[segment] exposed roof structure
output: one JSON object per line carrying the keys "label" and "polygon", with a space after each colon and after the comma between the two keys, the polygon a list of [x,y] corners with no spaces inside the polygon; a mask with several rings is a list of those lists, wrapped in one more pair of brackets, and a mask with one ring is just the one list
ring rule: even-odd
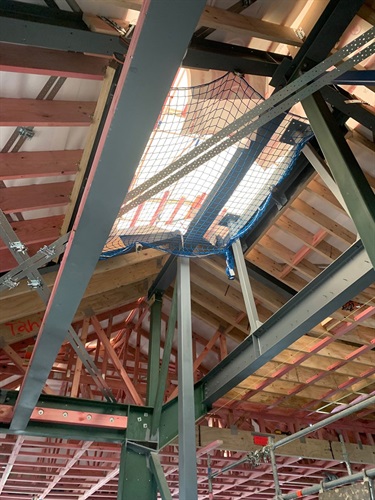
{"label": "exposed roof structure", "polygon": [[375,464],[375,171],[374,2],[367,0],[250,1],[120,0],[45,0],[26,2],[3,0],[0,10],[0,496],[4,500],[166,499],[205,500],[317,498],[322,491],[348,482],[368,495]]}

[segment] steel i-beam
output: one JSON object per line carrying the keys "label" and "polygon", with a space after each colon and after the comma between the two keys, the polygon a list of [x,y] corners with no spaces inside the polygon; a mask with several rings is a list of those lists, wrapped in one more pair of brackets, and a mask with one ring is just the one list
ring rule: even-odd
{"label": "steel i-beam", "polygon": [[[87,286],[123,201],[143,152],[190,39],[205,5],[205,0],[198,0],[194,3],[169,0],[145,0],[139,18],[107,117],[82,200],[72,231],[72,235],[59,270],[36,343],[36,347],[18,398],[11,427],[16,430],[25,428],[81,299]],[[170,20],[168,30],[164,27],[166,19]]]}
{"label": "steel i-beam", "polygon": [[339,128],[333,119],[326,103],[320,94],[316,93],[303,100],[302,105],[310,122],[312,128],[334,178],[374,267],[375,267],[375,196],[365,176]]}
{"label": "steel i-beam", "polygon": [[148,362],[147,385],[147,391],[146,404],[149,406],[154,406],[158,386],[160,366],[160,353],[161,331],[161,325],[162,317],[161,319],[162,307],[162,294],[156,292],[154,302],[151,307],[150,328],[149,351]]}
{"label": "steel i-beam", "polygon": [[286,348],[353,297],[375,281],[375,271],[361,241],[358,241],[302,290],[288,301],[285,305],[251,335],[246,339],[208,374],[198,383],[196,391],[200,390],[200,384],[204,384],[206,393],[204,403],[210,405],[229,391]]}
{"label": "steel i-beam", "polygon": [[194,391],[193,365],[192,342],[191,307],[190,284],[190,274],[189,259],[186,257],[179,257],[177,264],[177,273],[178,323],[178,384],[179,388],[178,409],[179,444],[179,495],[181,500],[197,500],[198,497],[197,486],[196,453],[195,444],[195,414]]}

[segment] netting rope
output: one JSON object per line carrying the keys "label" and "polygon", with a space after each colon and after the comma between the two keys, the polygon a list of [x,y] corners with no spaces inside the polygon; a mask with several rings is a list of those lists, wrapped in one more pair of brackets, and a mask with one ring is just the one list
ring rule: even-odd
{"label": "netting rope", "polygon": [[119,213],[102,254],[103,259],[129,251],[136,245],[157,248],[177,255],[196,256],[227,252],[232,242],[251,228],[265,209],[277,187],[289,173],[301,148],[311,136],[312,132],[305,118],[291,113],[283,113],[178,180],[173,182],[161,176],[165,168],[262,102],[262,97],[239,75],[229,73],[211,82],[200,86],[171,88],[136,172],[129,190],[128,199],[142,187],[158,179],[158,192],[136,206],[130,207],[125,201]]}

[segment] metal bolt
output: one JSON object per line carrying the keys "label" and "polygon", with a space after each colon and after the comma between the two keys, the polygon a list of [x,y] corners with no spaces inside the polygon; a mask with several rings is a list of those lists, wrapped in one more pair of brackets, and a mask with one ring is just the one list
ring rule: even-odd
{"label": "metal bolt", "polygon": [[148,413],[144,413],[144,417],[148,417]]}
{"label": "metal bolt", "polygon": [[140,418],[139,416],[137,419],[138,422],[141,422],[142,420],[141,416]]}
{"label": "metal bolt", "polygon": [[40,279],[38,278],[36,279],[31,279],[27,281],[27,285],[31,288],[33,289],[40,288],[42,287],[42,283]]}
{"label": "metal bolt", "polygon": [[109,421],[112,423],[113,423],[115,419],[113,418],[115,417],[110,417]]}
{"label": "metal bolt", "polygon": [[90,414],[88,414],[86,418],[88,419],[86,420],[91,420],[92,419],[92,415]]}
{"label": "metal bolt", "polygon": [[68,412],[63,412],[63,414],[62,414],[64,418],[68,417]]}
{"label": "metal bolt", "polygon": [[143,429],[144,427],[145,429],[148,427],[147,423],[144,423],[143,425]]}
{"label": "metal bolt", "polygon": [[38,413],[39,415],[43,415],[44,414],[44,410],[40,409],[39,408]]}

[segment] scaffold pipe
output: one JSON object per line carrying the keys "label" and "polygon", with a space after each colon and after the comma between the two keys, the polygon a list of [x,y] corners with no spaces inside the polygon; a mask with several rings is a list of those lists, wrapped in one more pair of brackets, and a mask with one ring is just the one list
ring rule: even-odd
{"label": "scaffold pipe", "polygon": [[302,437],[303,437],[332,423],[340,419],[350,415],[365,408],[375,402],[375,395],[366,399],[331,416],[306,428],[299,431],[278,441],[273,445],[273,449],[276,449]]}
{"label": "scaffold pipe", "polygon": [[335,488],[347,484],[351,484],[360,481],[366,480],[367,478],[371,479],[375,478],[375,468],[371,469],[362,471],[362,472],[347,476],[336,479],[323,484],[318,484],[314,486],[303,489],[295,492],[282,495],[282,500],[291,500],[300,498],[304,496],[316,494],[322,490],[324,491],[326,490]]}

